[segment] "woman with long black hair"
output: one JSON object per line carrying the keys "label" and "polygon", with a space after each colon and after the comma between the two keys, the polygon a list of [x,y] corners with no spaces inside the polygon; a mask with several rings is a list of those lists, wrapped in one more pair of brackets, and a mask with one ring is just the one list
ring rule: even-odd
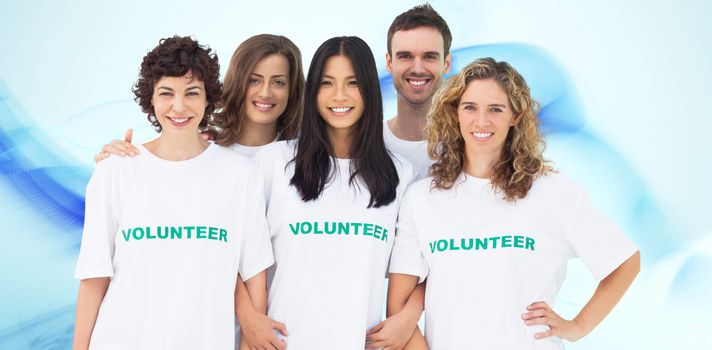
{"label": "woman with long black hair", "polygon": [[310,349],[364,349],[367,330],[381,322],[384,281],[391,249],[400,199],[414,174],[411,165],[388,152],[382,138],[383,116],[382,103],[375,62],[369,46],[358,37],[336,37],[323,42],[314,55],[306,79],[305,107],[299,137],[296,141],[280,141],[264,147],[254,158],[262,170],[266,187],[267,215],[277,265],[269,271],[269,316],[285,324],[290,333],[287,342],[289,350]]}

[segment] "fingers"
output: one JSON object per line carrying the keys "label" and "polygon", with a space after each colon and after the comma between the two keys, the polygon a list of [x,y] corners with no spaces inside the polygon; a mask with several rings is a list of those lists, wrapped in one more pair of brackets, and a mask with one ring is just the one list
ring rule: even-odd
{"label": "fingers", "polygon": [[132,141],[133,131],[130,127],[126,132],[124,136],[124,141],[130,144]]}
{"label": "fingers", "polygon": [[553,330],[547,330],[549,331],[541,332],[537,333],[534,335],[535,339],[542,339],[554,336],[555,335]]}
{"label": "fingers", "polygon": [[286,343],[285,341],[280,339],[275,336],[270,342],[268,349],[285,350],[286,348]]}
{"label": "fingers", "polygon": [[286,327],[287,326],[282,323],[278,322],[275,321],[272,326],[273,328],[278,330],[282,335],[287,336],[289,335]]}
{"label": "fingers", "polygon": [[542,301],[538,302],[535,302],[527,306],[527,310],[544,309],[550,309],[547,303]]}
{"label": "fingers", "polygon": [[384,324],[386,323],[382,322],[372,328],[368,330],[367,335],[373,334],[378,332],[386,325]]}
{"label": "fingers", "polygon": [[109,157],[110,154],[108,153],[103,152],[96,154],[94,157],[95,163],[97,163],[100,161],[105,159]]}

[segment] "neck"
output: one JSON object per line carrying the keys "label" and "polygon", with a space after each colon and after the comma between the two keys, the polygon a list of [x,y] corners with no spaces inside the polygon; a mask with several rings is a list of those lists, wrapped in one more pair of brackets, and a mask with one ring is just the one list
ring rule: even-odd
{"label": "neck", "polygon": [[264,124],[255,123],[245,118],[243,124],[243,128],[237,141],[238,144],[246,146],[262,146],[273,142],[277,136],[277,127],[276,123]]}
{"label": "neck", "polygon": [[330,129],[327,131],[333,152],[334,157],[339,158],[346,159],[350,158],[351,136],[351,130],[334,130]]}
{"label": "neck", "polygon": [[422,141],[424,138],[422,133],[427,121],[427,117],[431,104],[431,100],[429,100],[425,103],[417,105],[411,104],[399,95],[397,98],[397,116],[392,119],[388,122],[388,126],[395,136],[402,140],[413,141]]}
{"label": "neck", "polygon": [[476,153],[466,149],[464,170],[468,175],[479,178],[487,179],[492,177],[494,167],[500,160],[500,152]]}
{"label": "neck", "polygon": [[185,135],[175,134],[168,134],[164,132],[157,138],[143,145],[147,150],[161,159],[173,161],[181,161],[190,159],[195,157],[202,153],[208,146],[208,142],[203,139],[198,133]]}

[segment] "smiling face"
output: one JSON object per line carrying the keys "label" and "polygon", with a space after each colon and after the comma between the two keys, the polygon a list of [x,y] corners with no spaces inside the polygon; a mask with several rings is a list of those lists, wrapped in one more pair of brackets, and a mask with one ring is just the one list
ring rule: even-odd
{"label": "smiling face", "polygon": [[351,60],[347,57],[343,55],[338,55],[330,57],[326,60],[320,85],[317,95],[317,103],[319,113],[327,125],[327,130],[331,133],[335,131],[344,131],[350,135],[356,124],[362,116],[364,111],[364,103],[356,77]]}
{"label": "smiling face", "polygon": [[394,32],[391,43],[391,54],[386,55],[387,70],[393,75],[393,82],[399,97],[414,106],[422,105],[428,103],[440,85],[443,74],[449,73],[451,56],[444,54],[444,44],[443,37],[435,27],[418,27],[413,29]]}
{"label": "smiling face", "polygon": [[154,86],[151,102],[156,116],[162,128],[162,133],[191,132],[198,133],[199,124],[203,118],[207,104],[204,82],[195,78],[190,71],[182,77],[164,77],[157,81]]}
{"label": "smiling face", "polygon": [[511,107],[507,93],[493,78],[483,80],[474,80],[469,82],[460,100],[457,110],[460,131],[465,142],[466,154],[471,155],[485,154],[494,155],[499,159],[508,133],[514,122],[514,113]]}
{"label": "smiling face", "polygon": [[257,63],[250,75],[249,84],[245,93],[245,105],[246,121],[264,125],[275,124],[287,107],[289,94],[289,64],[286,58],[279,54],[273,54],[264,58]]}

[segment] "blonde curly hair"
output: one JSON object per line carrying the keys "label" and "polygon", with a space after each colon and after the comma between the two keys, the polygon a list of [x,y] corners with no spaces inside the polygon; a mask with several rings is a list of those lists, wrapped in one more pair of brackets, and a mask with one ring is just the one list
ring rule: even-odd
{"label": "blonde curly hair", "polygon": [[435,161],[428,172],[433,178],[431,187],[439,189],[450,189],[463,171],[465,163],[465,143],[460,130],[457,111],[460,100],[470,82],[474,80],[494,79],[506,92],[514,114],[513,125],[508,132],[499,162],[494,167],[490,180],[494,188],[502,192],[506,201],[513,201],[526,196],[535,179],[552,170],[542,156],[545,145],[543,137],[539,132],[536,114],[539,105],[531,98],[530,90],[522,76],[510,65],[504,61],[498,62],[491,58],[480,58],[469,64],[456,76],[450,78],[434,97],[425,131],[426,138],[428,142],[428,156]]}

